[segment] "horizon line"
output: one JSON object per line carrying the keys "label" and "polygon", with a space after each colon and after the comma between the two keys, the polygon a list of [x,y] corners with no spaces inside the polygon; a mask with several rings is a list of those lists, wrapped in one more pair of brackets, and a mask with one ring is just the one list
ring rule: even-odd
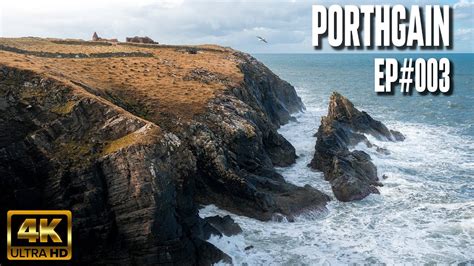
{"label": "horizon line", "polygon": [[417,51],[411,52],[387,52],[381,51],[379,52],[249,52],[247,53],[256,54],[348,54],[352,55],[359,54],[422,54],[474,54],[474,52],[461,51],[453,52],[415,52]]}

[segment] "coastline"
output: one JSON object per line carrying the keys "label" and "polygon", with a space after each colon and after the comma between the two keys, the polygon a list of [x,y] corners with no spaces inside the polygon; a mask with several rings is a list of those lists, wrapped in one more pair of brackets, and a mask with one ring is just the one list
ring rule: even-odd
{"label": "coastline", "polygon": [[[360,67],[347,75],[360,78],[340,80],[329,66],[343,70],[351,64],[338,65],[340,58],[322,59],[309,66],[297,56],[261,60],[265,65],[248,55],[226,48],[215,47],[192,54],[181,47],[153,48],[152,56],[137,58],[133,50],[124,51],[131,56],[95,58],[58,58],[0,52],[4,56],[0,73],[0,106],[3,112],[1,128],[10,135],[1,135],[2,161],[0,172],[10,178],[2,179],[1,208],[71,208],[75,214],[78,244],[90,248],[77,254],[83,262],[101,260],[107,263],[138,263],[143,261],[210,264],[233,257],[235,263],[288,263],[305,261],[309,263],[399,263],[398,253],[404,254],[404,263],[430,262],[430,256],[446,262],[452,255],[460,262],[467,261],[472,233],[468,215],[474,207],[469,198],[469,181],[472,138],[469,129],[456,129],[448,123],[451,119],[448,113],[434,124],[428,124],[416,116],[404,118],[404,112],[396,109],[397,99],[385,97],[376,103],[369,97],[359,97],[369,86],[361,73],[369,72],[364,64],[370,57],[353,62]],[[329,90],[337,86],[358,106],[407,136],[407,143],[387,143],[368,136],[369,141],[389,150],[389,155],[379,154],[360,143],[354,147],[369,154],[382,175],[388,174],[380,195],[371,195],[361,201],[345,203],[328,199],[334,194],[320,172],[311,171],[307,166],[314,154],[315,134],[320,118],[327,113]],[[407,112],[420,107],[429,120],[451,109],[467,108],[458,97],[440,97],[412,107],[409,100],[399,100]],[[203,217],[229,215],[243,228],[243,233],[231,237],[213,229]],[[31,193],[32,201],[22,202],[23,193]],[[442,164],[454,172],[449,180]],[[296,88],[281,79],[273,72],[294,84]],[[444,224],[427,218],[435,216]],[[116,252],[124,252],[125,256],[115,257]],[[458,234],[459,241],[448,241]],[[205,234],[215,233],[208,241]],[[460,117],[461,121],[469,122],[469,118]],[[420,233],[408,238],[413,231]]]}
{"label": "coastline", "polygon": [[[203,239],[209,224],[197,216],[197,204],[214,203],[233,212],[262,220],[270,220],[277,216],[292,220],[294,215],[308,209],[323,209],[330,197],[310,187],[298,187],[286,182],[273,168],[292,164],[296,157],[293,147],[275,130],[292,119],[290,113],[302,110],[303,106],[293,87],[273,74],[270,70],[250,56],[227,48],[206,49],[191,53],[181,48],[99,46],[27,38],[13,40],[1,39],[9,47],[21,47],[2,51],[1,82],[3,133],[17,127],[17,134],[2,139],[3,180],[1,204],[2,210],[21,208],[48,208],[71,209],[75,213],[76,242],[86,248],[77,255],[81,262],[95,261],[110,262],[117,261],[115,254],[120,251],[127,255],[118,259],[121,263],[138,262],[209,264],[229,257]],[[23,193],[14,194],[10,191],[35,191],[33,201],[22,202]],[[182,85],[196,88],[193,92],[183,92]],[[142,237],[133,233],[143,227],[147,228]],[[180,97],[167,98],[168,93],[185,95]],[[25,126],[18,128],[17,121],[21,121]],[[114,238],[115,245],[106,245]],[[147,53],[145,58],[136,52]],[[23,52],[25,48],[35,52]]]}

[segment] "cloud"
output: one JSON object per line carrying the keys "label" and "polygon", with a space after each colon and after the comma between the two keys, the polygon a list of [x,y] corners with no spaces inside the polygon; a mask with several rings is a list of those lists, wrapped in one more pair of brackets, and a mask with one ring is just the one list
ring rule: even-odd
{"label": "cloud", "polygon": [[462,29],[458,29],[455,33],[456,37],[460,40],[466,41],[470,40],[474,40],[474,28],[460,28]]}
{"label": "cloud", "polygon": [[4,9],[0,8],[0,37],[3,36],[3,10]]}
{"label": "cloud", "polygon": [[464,0],[460,0],[460,1],[454,4],[453,7],[455,9],[464,8],[473,7],[474,5],[474,1]]}
{"label": "cloud", "polygon": [[[0,36],[30,36],[89,39],[94,31],[106,38],[118,38],[122,40],[127,36],[136,35],[146,35],[162,43],[184,43],[188,44],[215,43],[250,52],[312,52],[311,40],[311,6],[315,1],[271,0],[138,0],[131,1],[125,0],[41,0],[16,0],[12,1],[0,1],[0,9],[4,9],[3,34],[0,27]],[[473,17],[472,1],[461,0],[455,4],[455,25],[459,28],[470,28]],[[349,1],[331,0],[316,1],[324,5],[349,3]],[[413,0],[405,4],[434,4],[434,1],[424,0]],[[269,41],[269,45],[264,45],[256,39],[254,35],[260,35]],[[364,0],[357,4],[383,4],[370,0]],[[323,49],[330,49],[327,45]],[[460,47],[470,47],[465,45]]]}

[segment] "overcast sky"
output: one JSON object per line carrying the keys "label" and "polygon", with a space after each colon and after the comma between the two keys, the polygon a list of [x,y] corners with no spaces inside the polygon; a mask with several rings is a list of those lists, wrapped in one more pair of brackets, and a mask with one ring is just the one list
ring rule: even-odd
{"label": "overcast sky", "polygon": [[[390,1],[335,1],[331,0],[319,1],[276,0],[238,1],[222,0],[218,1],[188,0],[21,0],[0,0],[0,36],[5,37],[35,36],[46,37],[90,39],[95,30],[103,38],[117,38],[122,41],[127,36],[148,36],[161,43],[170,44],[194,44],[213,43],[231,47],[251,53],[266,52],[296,53],[305,52],[313,52],[311,41],[311,4],[317,4],[389,4],[394,5],[400,3],[407,5],[448,4],[454,8],[454,52],[474,52],[474,0],[430,1],[426,0]],[[270,44],[265,44],[257,40],[256,35],[264,36]],[[332,51],[326,43],[323,51]]]}

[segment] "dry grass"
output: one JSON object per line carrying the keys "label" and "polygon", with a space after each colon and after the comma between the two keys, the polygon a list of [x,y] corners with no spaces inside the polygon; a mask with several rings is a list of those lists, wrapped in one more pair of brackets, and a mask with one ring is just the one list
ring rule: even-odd
{"label": "dry grass", "polygon": [[90,45],[94,42],[84,42],[85,45],[69,44],[59,44],[55,43],[48,39],[36,38],[27,37],[29,38],[0,38],[0,44],[7,46],[14,47],[20,49],[29,51],[44,52],[67,53],[81,53],[85,54],[100,53],[129,52],[143,51],[147,49],[144,49],[126,46],[119,46],[111,43],[111,45],[102,45],[105,43],[96,43],[96,45]]}
{"label": "dry grass", "polygon": [[133,133],[124,136],[120,138],[109,143],[103,150],[103,155],[107,155],[115,152],[121,149],[129,146],[135,143],[142,137],[141,134],[133,132]]}
{"label": "dry grass", "polygon": [[65,104],[57,106],[51,109],[51,111],[58,114],[63,115],[70,113],[73,109],[76,102],[72,101],[69,101],[65,103]]}
{"label": "dry grass", "polygon": [[[174,117],[180,119],[188,119],[203,111],[207,102],[228,87],[238,86],[244,78],[232,56],[231,50],[211,45],[201,46],[208,49],[200,51],[196,54],[190,54],[174,48],[157,46],[147,48],[129,45],[76,45],[54,43],[47,39],[29,38],[8,39],[0,38],[0,44],[31,51],[38,51],[68,53],[144,52],[153,54],[153,57],[68,58],[50,58],[0,51],[0,64],[31,70],[48,75],[61,80],[72,81],[83,84],[94,89],[95,93],[147,119],[158,123],[163,116]],[[202,69],[219,77],[226,77],[225,81],[218,79],[204,82],[199,79],[188,79],[189,75],[195,69]]]}
{"label": "dry grass", "polygon": [[104,156],[114,153],[122,149],[139,143],[144,144],[153,143],[162,133],[161,129],[155,125],[149,124],[138,130],[130,133],[117,139],[107,142],[105,146],[102,149],[101,155]]}

